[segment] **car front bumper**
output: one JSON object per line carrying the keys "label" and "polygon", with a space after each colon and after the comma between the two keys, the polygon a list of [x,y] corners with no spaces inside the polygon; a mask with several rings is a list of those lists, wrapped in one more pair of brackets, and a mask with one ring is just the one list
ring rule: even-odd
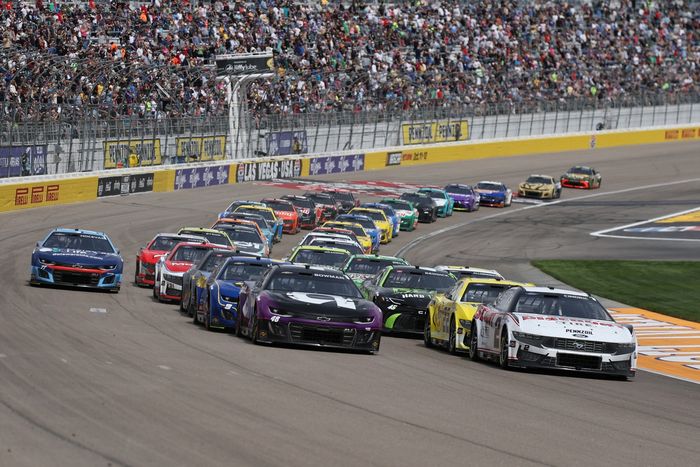
{"label": "car front bumper", "polygon": [[298,320],[283,322],[272,322],[268,320],[259,320],[259,326],[258,341],[269,343],[282,343],[306,346],[369,351],[378,351],[381,337],[380,330],[344,323],[320,324],[316,321]]}
{"label": "car front bumper", "polygon": [[110,290],[119,289],[121,285],[122,276],[121,272],[107,271],[96,269],[77,268],[58,266],[32,266],[30,274],[32,283],[36,284],[55,285],[86,288]]}

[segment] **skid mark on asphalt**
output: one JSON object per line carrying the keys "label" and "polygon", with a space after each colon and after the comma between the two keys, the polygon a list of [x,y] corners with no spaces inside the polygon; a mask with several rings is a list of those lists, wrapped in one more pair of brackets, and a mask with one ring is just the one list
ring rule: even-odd
{"label": "skid mark on asphalt", "polygon": [[700,384],[700,323],[692,322],[637,308],[611,308],[614,319],[621,323],[634,325],[638,340],[638,365],[640,369]]}

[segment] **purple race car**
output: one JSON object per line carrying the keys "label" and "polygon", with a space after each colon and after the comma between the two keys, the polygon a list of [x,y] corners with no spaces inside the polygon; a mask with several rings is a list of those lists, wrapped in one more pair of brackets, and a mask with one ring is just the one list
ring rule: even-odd
{"label": "purple race car", "polygon": [[470,185],[462,184],[447,184],[444,189],[447,193],[454,201],[454,210],[465,210],[471,212],[479,209],[480,201],[480,196]]}
{"label": "purple race car", "polygon": [[244,282],[240,292],[238,306],[239,314],[236,326],[236,334],[248,336],[255,343],[283,343],[362,350],[371,353],[377,352],[380,345],[382,321],[382,311],[370,301],[364,299],[353,281],[342,272],[331,269],[297,265],[277,265],[272,267],[256,282]]}

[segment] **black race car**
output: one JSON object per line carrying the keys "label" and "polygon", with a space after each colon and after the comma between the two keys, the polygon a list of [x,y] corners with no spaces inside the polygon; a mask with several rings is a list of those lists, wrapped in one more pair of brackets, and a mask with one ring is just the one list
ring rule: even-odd
{"label": "black race car", "polygon": [[346,213],[355,207],[357,207],[360,205],[360,201],[354,197],[353,193],[348,191],[334,190],[325,190],[321,192],[330,195],[340,204],[339,214]]}
{"label": "black race car", "polygon": [[297,195],[284,195],[280,197],[282,199],[290,201],[296,209],[299,216],[299,224],[302,229],[312,229],[319,225],[319,217],[316,212],[320,215],[321,211],[312,200],[305,196]]}
{"label": "black race car", "polygon": [[435,222],[437,218],[438,207],[435,201],[429,195],[424,193],[413,192],[411,193],[403,193],[399,198],[407,201],[412,202],[418,211],[418,222],[430,223]]}
{"label": "black race car", "polygon": [[339,212],[341,208],[341,204],[336,200],[334,196],[326,193],[314,192],[305,192],[304,196],[312,200],[316,205],[321,207],[321,216],[319,223],[321,224],[329,220],[333,220]]}

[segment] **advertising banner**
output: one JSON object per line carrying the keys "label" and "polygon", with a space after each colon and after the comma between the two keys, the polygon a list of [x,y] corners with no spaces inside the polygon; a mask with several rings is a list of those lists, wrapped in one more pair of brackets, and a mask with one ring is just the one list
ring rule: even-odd
{"label": "advertising banner", "polygon": [[404,144],[436,143],[440,142],[461,141],[467,140],[469,136],[467,120],[451,121],[443,121],[422,123],[406,124],[402,125],[403,140]]}
{"label": "advertising banner", "polygon": [[267,150],[267,155],[271,156],[300,154],[304,154],[308,152],[307,134],[305,129],[298,131],[284,131],[268,133],[266,136]]}
{"label": "advertising banner", "polygon": [[[128,167],[132,165],[137,166],[144,166],[159,165],[162,163],[161,154],[161,146],[160,139],[147,139],[143,140],[113,140],[104,142],[104,169]],[[130,157],[134,154],[135,158]]]}
{"label": "advertising banner", "polygon": [[220,76],[235,75],[233,76],[266,73],[272,73],[274,69],[273,53],[271,52],[243,54],[233,54],[217,55],[215,58],[217,73]]}
{"label": "advertising banner", "polygon": [[0,147],[0,178],[17,177],[21,176],[42,175],[47,174],[47,147],[42,145],[36,146],[20,146]]}
{"label": "advertising banner", "polygon": [[228,184],[229,180],[229,165],[222,166],[202,167],[179,169],[175,170],[174,190],[188,189]]}
{"label": "advertising banner", "polygon": [[268,180],[280,178],[295,178],[301,176],[302,163],[300,159],[285,159],[283,160],[274,160],[255,162],[249,162],[239,163],[237,167],[236,180],[237,183],[252,181]]}
{"label": "advertising banner", "polygon": [[176,138],[176,155],[178,163],[184,163],[219,160],[224,160],[226,153],[226,136],[207,136],[203,137],[180,137]]}
{"label": "advertising banner", "polygon": [[154,173],[146,173],[144,174],[134,174],[121,176],[105,177],[98,178],[97,191],[97,198],[120,195],[126,195],[136,193],[140,193],[153,191],[154,177]]}
{"label": "advertising banner", "polygon": [[401,165],[402,157],[402,152],[398,151],[400,152],[391,152],[387,153],[387,157],[386,166],[396,166]]}
{"label": "advertising banner", "polygon": [[315,157],[311,159],[309,170],[310,175],[315,175],[340,173],[364,171],[364,154],[357,154],[355,155],[347,155],[333,156]]}

